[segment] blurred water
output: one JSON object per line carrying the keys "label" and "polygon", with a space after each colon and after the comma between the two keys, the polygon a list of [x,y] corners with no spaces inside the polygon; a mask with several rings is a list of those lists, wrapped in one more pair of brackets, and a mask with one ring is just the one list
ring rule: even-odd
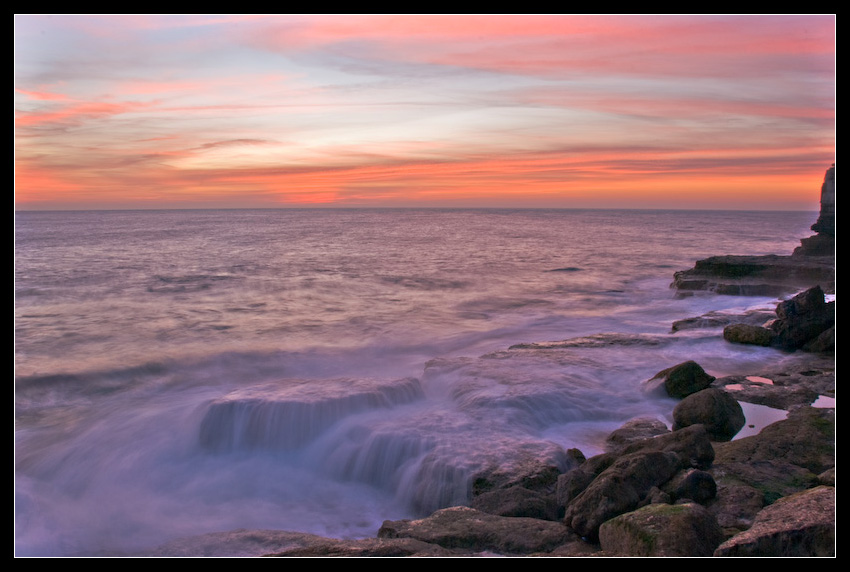
{"label": "blurred water", "polygon": [[[671,321],[713,310],[732,310],[771,303],[771,299],[700,296],[678,299],[669,288],[673,273],[713,254],[790,254],[816,217],[815,213],[560,210],[212,210],[196,211],[20,212],[15,220],[16,552],[21,555],[64,555],[140,549],[185,535],[244,527],[285,529],[341,537],[373,536],[383,519],[408,517],[466,499],[469,475],[487,465],[515,462],[518,452],[558,460],[565,447],[576,446],[593,455],[601,436],[634,415],[665,415],[673,407],[639,392],[639,383],[665,367],[693,358],[717,376],[781,357],[765,348],[729,348],[714,330],[670,334]],[[511,344],[601,335],[552,351],[505,351]]]}

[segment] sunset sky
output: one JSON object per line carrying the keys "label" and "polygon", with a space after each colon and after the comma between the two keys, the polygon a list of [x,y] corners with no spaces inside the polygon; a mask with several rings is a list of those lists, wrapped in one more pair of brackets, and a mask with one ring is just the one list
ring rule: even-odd
{"label": "sunset sky", "polygon": [[327,207],[494,207],[707,208],[817,210],[823,172],[835,161],[835,16],[349,15],[167,15],[107,16],[17,15],[15,19],[15,209]]}

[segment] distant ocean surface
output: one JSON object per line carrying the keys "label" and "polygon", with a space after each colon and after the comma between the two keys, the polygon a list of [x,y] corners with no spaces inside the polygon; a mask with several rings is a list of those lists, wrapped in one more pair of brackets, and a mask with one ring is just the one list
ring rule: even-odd
{"label": "distant ocean surface", "polygon": [[[600,437],[637,415],[667,416],[673,404],[641,393],[639,385],[659,370],[692,358],[716,376],[783,360],[776,350],[725,345],[716,329],[671,333],[671,322],[711,311],[734,311],[771,304],[771,299],[704,294],[682,298],[669,288],[674,272],[692,267],[696,260],[719,254],[788,254],[808,235],[818,213],[723,211],[391,209],[297,209],[49,212],[16,212],[15,237],[16,555],[93,554],[140,550],[184,536],[242,528],[282,529],[346,538],[374,536],[383,519],[410,518],[464,499],[467,476],[481,467],[510,462],[517,451],[580,448],[587,456],[600,452]],[[547,357],[517,357],[504,350],[517,343],[566,340],[605,333],[654,342],[587,344]]]}

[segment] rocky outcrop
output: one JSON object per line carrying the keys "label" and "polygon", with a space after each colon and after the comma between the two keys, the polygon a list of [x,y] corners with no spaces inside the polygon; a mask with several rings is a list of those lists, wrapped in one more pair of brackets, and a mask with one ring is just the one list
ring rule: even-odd
{"label": "rocky outcrop", "polygon": [[818,284],[834,293],[835,283],[834,257],[793,256],[767,255],[760,256],[750,255],[720,255],[697,261],[692,269],[674,273],[674,282],[670,285],[682,295],[699,291],[708,291],[718,294],[752,296],[779,296]]}
{"label": "rocky outcrop", "polygon": [[834,164],[826,173],[821,189],[821,201],[819,219],[810,227],[818,234],[801,240],[801,245],[790,255],[766,255],[762,256],[720,255],[697,261],[693,268],[675,273],[672,285],[682,295],[691,294],[697,291],[710,291],[718,294],[756,296],[779,296],[818,285],[828,292],[835,293],[835,169]]}
{"label": "rocky outcrop", "polygon": [[735,375],[718,378],[712,385],[733,393],[739,401],[785,410],[789,410],[800,405],[812,405],[817,399],[830,398],[835,399],[835,383],[834,362],[812,355],[812,359],[797,367],[779,370],[760,371],[755,375]]}
{"label": "rocky outcrop", "polygon": [[818,285],[796,295],[791,299],[780,302],[775,309],[776,318],[766,325],[760,326],[744,323],[737,323],[726,326],[722,332],[725,340],[735,343],[777,347],[789,351],[801,350],[820,352],[834,351],[835,302],[826,302],[825,292]]}
{"label": "rocky outcrop", "polygon": [[835,250],[835,165],[833,164],[827,171],[821,188],[820,211],[819,218],[810,228],[818,234],[801,241],[801,246],[794,250],[794,256],[834,256]]}

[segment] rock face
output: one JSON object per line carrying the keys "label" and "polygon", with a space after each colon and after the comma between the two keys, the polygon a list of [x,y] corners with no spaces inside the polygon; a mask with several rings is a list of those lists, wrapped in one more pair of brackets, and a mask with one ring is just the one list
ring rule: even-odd
{"label": "rock face", "polygon": [[681,295],[698,291],[710,291],[720,294],[758,296],[777,296],[819,285],[827,292],[834,293],[835,283],[835,169],[834,164],[826,173],[821,189],[821,205],[819,219],[810,227],[818,234],[801,240],[801,245],[790,255],[741,256],[729,255],[712,257],[698,261],[692,269],[676,272],[671,286],[677,289]]}
{"label": "rock face", "polygon": [[801,241],[801,246],[794,250],[794,255],[801,256],[829,256],[835,254],[835,168],[834,163],[831,168],[827,170],[821,189],[820,210],[819,218],[810,228],[818,234]]}

